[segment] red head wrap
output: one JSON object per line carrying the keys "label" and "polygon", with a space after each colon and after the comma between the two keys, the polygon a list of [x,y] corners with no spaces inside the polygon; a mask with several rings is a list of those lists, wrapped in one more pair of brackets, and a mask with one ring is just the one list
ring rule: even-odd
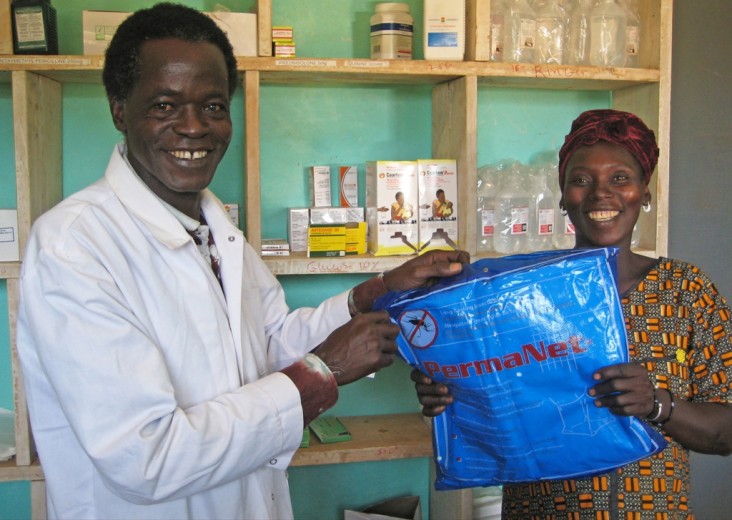
{"label": "red head wrap", "polygon": [[645,125],[641,119],[631,113],[608,109],[597,109],[583,112],[573,121],[570,133],[565,137],[565,141],[559,152],[559,182],[560,188],[564,187],[565,170],[570,158],[579,147],[595,145],[599,140],[622,146],[639,161],[647,185],[649,183],[658,160],[659,151],[656,141],[654,132]]}

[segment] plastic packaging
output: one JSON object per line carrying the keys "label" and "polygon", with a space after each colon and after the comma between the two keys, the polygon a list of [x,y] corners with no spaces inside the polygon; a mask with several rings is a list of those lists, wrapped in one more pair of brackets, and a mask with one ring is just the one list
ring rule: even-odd
{"label": "plastic packaging", "polygon": [[640,42],[642,31],[642,24],[636,0],[623,0],[622,6],[624,7],[627,16],[626,35],[626,67],[639,67],[639,62]]}
{"label": "plastic packaging", "polygon": [[547,0],[537,12],[537,35],[536,40],[537,44],[536,51],[537,62],[548,64],[563,64],[564,60],[566,33],[566,15],[559,5],[558,0]]}
{"label": "plastic packaging", "polygon": [[491,4],[490,27],[491,32],[490,35],[491,48],[489,57],[490,61],[500,62],[504,61],[504,41],[505,27],[506,5],[506,0],[492,0]]}
{"label": "plastic packaging", "polygon": [[497,184],[497,168],[490,166],[483,166],[478,171],[477,202],[477,251],[483,253],[492,252],[494,248],[493,244],[495,228],[495,213],[496,197],[498,189]]}
{"label": "plastic packaging", "polygon": [[590,66],[590,18],[594,0],[577,0],[575,7],[570,16],[568,29],[567,46],[567,62],[571,65]]}
{"label": "plastic packaging", "polygon": [[424,59],[429,60],[464,60],[465,44],[466,18],[465,0],[424,0]]}
{"label": "plastic packaging", "polygon": [[592,375],[600,367],[629,361],[623,314],[616,286],[616,247],[546,252],[478,260],[454,277],[442,279],[432,286],[399,293],[390,293],[375,302],[374,310],[385,309],[401,331],[398,340],[399,354],[408,364],[448,387],[455,401],[433,421],[434,458],[437,471],[435,488],[440,490],[552,479],[577,478],[603,473],[654,454],[667,445],[662,435],[635,417],[614,415],[608,408],[597,408],[587,390],[595,384]]}
{"label": "plastic packaging", "polygon": [[528,238],[528,226],[531,196],[525,186],[525,172],[520,162],[514,162],[508,170],[502,173],[500,181],[501,187],[496,197],[496,205],[494,241],[494,251],[503,254],[515,254],[529,251]]}
{"label": "plastic packaging", "polygon": [[549,187],[547,166],[541,166],[533,177],[532,181],[529,232],[529,251],[541,251],[553,249],[553,237],[555,230],[555,213],[558,206],[553,190]]}
{"label": "plastic packaging", "polygon": [[413,31],[413,19],[409,12],[409,4],[401,3],[378,3],[375,8],[375,14],[370,18],[371,38],[371,59],[412,59]]}
{"label": "plastic packaging", "polygon": [[535,63],[536,29],[536,13],[526,0],[510,0],[506,11],[503,44],[504,62]]}
{"label": "plastic packaging", "polygon": [[627,16],[625,10],[617,4],[615,0],[601,0],[592,11],[590,19],[590,62],[592,66],[621,67],[625,66],[627,57],[626,48],[626,32]]}

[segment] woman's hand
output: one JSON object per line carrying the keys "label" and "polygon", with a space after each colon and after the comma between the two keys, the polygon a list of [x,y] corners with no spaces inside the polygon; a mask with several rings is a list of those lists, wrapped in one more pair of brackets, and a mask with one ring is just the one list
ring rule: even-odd
{"label": "woman's hand", "polygon": [[449,394],[449,390],[447,386],[440,383],[436,383],[430,378],[415,369],[411,373],[410,378],[414,381],[419,401],[423,407],[422,414],[428,417],[434,417],[444,412],[447,406],[453,402],[453,397]]}
{"label": "woman's hand", "polygon": [[595,406],[608,408],[614,414],[624,416],[634,416],[645,419],[654,411],[654,403],[655,389],[650,379],[648,370],[642,365],[638,363],[624,363],[605,367],[594,373],[593,379],[599,382],[589,390],[589,395],[595,398]]}

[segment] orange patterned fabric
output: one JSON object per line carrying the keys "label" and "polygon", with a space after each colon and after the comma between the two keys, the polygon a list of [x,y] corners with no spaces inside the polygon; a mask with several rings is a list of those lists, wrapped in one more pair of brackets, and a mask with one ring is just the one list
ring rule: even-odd
{"label": "orange patterned fabric", "polygon": [[[697,268],[681,261],[661,258],[634,290],[622,297],[631,360],[643,363],[653,374],[655,384],[672,392],[677,400],[732,403],[732,323],[727,303],[706,275]],[[542,482],[504,486],[503,501],[503,519],[527,520],[563,519],[688,520],[694,518],[688,503],[690,479],[688,450],[667,436],[668,446],[661,453],[607,474],[585,479]]]}

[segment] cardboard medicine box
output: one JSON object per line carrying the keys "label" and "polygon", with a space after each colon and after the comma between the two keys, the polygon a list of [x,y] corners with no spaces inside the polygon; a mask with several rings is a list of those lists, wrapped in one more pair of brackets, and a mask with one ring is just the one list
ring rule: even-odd
{"label": "cardboard medicine box", "polygon": [[418,182],[416,161],[369,161],[367,165],[366,179],[368,238],[370,252],[377,256],[415,254],[418,247]]}
{"label": "cardboard medicine box", "polygon": [[82,15],[83,55],[104,55],[107,47],[118,27],[131,13],[126,12],[89,10],[83,10]]}
{"label": "cardboard medicine box", "polygon": [[18,224],[17,217],[17,210],[13,209],[0,209],[0,262],[16,262],[20,260],[19,253]]}
{"label": "cardboard medicine box", "polygon": [[[257,56],[257,14],[222,11],[215,11],[202,13],[213,19],[222,31],[227,35],[236,56]],[[84,10],[82,14],[83,48],[83,55],[103,55],[117,28],[132,12],[127,12]]]}
{"label": "cardboard medicine box", "polygon": [[290,244],[290,250],[293,252],[307,252],[308,238],[309,216],[310,208],[289,208],[288,213],[288,240]]}
{"label": "cardboard medicine box", "polygon": [[434,249],[441,249],[454,250],[458,248],[458,200],[457,167],[456,160],[450,159],[419,159],[417,164],[419,183],[419,253]]}

